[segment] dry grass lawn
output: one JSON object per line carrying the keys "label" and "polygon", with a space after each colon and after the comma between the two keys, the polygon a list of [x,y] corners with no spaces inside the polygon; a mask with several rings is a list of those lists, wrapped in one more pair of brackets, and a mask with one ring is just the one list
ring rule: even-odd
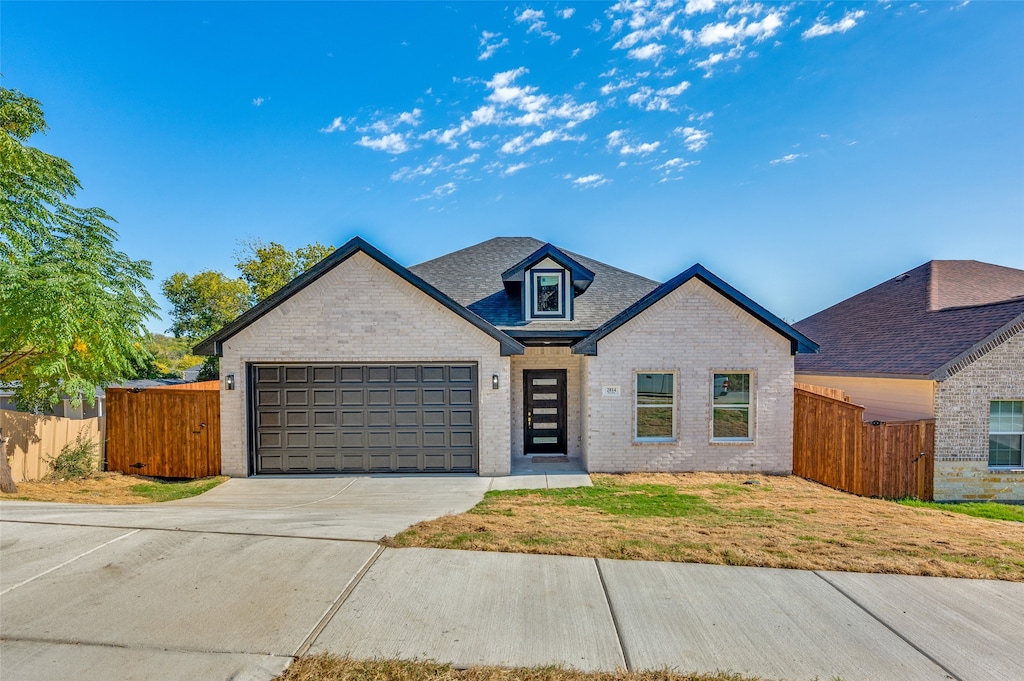
{"label": "dry grass lawn", "polygon": [[589,673],[555,667],[524,668],[474,667],[466,669],[459,669],[437,663],[391,660],[357,660],[325,654],[298,659],[277,681],[511,681],[759,681],[756,677],[724,673],[711,675],[697,674],[679,674],[666,671],[650,672],[595,672]]}
{"label": "dry grass lawn", "polygon": [[40,501],[62,503],[124,505],[151,503],[171,498],[181,498],[205,491],[228,478],[222,477],[199,481],[168,483],[141,476],[124,475],[116,472],[100,472],[83,479],[54,481],[43,480],[17,483],[17,492],[13,494],[0,493],[0,500]]}
{"label": "dry grass lawn", "polygon": [[857,497],[796,477],[694,473],[676,474],[593,475],[594,488],[492,492],[470,512],[417,524],[387,542],[393,546],[413,546],[646,560],[993,579],[1024,581],[1024,523],[971,517],[949,511],[906,507],[890,501]]}

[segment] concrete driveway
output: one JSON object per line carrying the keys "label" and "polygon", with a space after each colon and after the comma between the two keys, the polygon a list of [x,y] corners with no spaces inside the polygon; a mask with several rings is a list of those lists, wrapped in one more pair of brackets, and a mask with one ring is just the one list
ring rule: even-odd
{"label": "concrete driveway", "polygon": [[[384,477],[234,480],[196,499],[142,507],[96,507],[7,502],[0,504],[0,672],[4,681],[41,679],[271,679],[286,668],[293,656],[318,651],[504,665],[563,664],[585,669],[674,667],[682,671],[730,670],[772,678],[915,679],[1024,679],[1024,585],[1014,583],[603,560],[420,549],[381,549],[375,540],[419,520],[470,508],[495,481],[474,476]],[[572,479],[533,474],[520,480],[526,486],[565,486]],[[514,478],[497,479],[501,487],[514,486]]]}

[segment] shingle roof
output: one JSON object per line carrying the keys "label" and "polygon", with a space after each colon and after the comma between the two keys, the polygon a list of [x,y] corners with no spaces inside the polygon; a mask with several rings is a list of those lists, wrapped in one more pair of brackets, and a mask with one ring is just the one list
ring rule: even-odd
{"label": "shingle roof", "polygon": [[973,261],[935,259],[794,324],[796,328],[820,344],[818,354],[797,356],[796,371],[806,373],[925,376],[938,380],[944,379],[960,365],[983,353],[1006,338],[1024,329],[1024,271]]}
{"label": "shingle roof", "polygon": [[503,285],[502,274],[542,247],[544,242],[528,237],[498,237],[411,267],[409,270],[499,328],[509,330],[552,331],[582,331],[595,329],[657,287],[656,282],[563,249],[559,249],[595,274],[593,284],[574,300],[574,321],[523,321],[519,298],[508,294]]}

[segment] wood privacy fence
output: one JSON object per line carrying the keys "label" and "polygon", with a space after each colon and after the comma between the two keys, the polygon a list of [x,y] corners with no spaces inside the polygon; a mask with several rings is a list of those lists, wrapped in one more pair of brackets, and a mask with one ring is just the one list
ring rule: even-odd
{"label": "wood privacy fence", "polygon": [[931,500],[933,496],[934,456],[934,420],[863,423],[864,408],[835,397],[797,388],[794,397],[794,474],[813,480],[834,488],[860,495],[893,499],[908,497]]}
{"label": "wood privacy fence", "polygon": [[99,470],[102,462],[104,418],[96,418],[77,420],[53,416],[47,416],[9,410],[0,410],[0,428],[6,441],[6,455],[11,458],[12,477],[16,483],[43,478],[50,472],[48,460],[57,456],[64,446],[75,441],[80,434],[97,445],[95,451],[95,464]]}
{"label": "wood privacy fence", "polygon": [[140,389],[109,388],[106,392],[107,420],[107,470],[158,477],[181,478],[199,478],[220,474],[221,459],[220,446],[220,428],[219,381]]}

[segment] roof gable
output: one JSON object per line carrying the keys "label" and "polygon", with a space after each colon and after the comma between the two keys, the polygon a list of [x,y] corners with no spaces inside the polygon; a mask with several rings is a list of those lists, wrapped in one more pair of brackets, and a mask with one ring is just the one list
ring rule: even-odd
{"label": "roof gable", "polygon": [[523,354],[524,346],[475,313],[467,309],[447,295],[408,270],[359,237],[355,237],[318,263],[273,294],[244,313],[196,346],[194,351],[199,355],[222,355],[222,343],[263,316],[357,253],[362,252],[372,259],[459,316],[483,331],[499,342],[502,355]]}
{"label": "roof gable", "polygon": [[796,371],[808,373],[896,376],[910,376],[942,380],[969,363],[1024,327],[1024,271],[973,261],[930,261],[834,305],[795,324],[800,331],[815,338],[822,347],[817,355],[797,357]]}
{"label": "roof gable", "polygon": [[548,258],[557,263],[570,272],[573,287],[576,295],[583,293],[594,280],[594,272],[584,266],[550,243],[545,243],[543,246],[516,264],[504,271],[501,276],[506,291],[511,292],[521,289],[527,271]]}
{"label": "roof gable", "polygon": [[573,347],[574,354],[596,355],[598,343],[604,337],[612,333],[632,319],[658,302],[691,279],[699,280],[789,340],[791,345],[791,353],[813,353],[818,349],[815,343],[782,320],[697,263],[667,282],[663,284],[614,317]]}

